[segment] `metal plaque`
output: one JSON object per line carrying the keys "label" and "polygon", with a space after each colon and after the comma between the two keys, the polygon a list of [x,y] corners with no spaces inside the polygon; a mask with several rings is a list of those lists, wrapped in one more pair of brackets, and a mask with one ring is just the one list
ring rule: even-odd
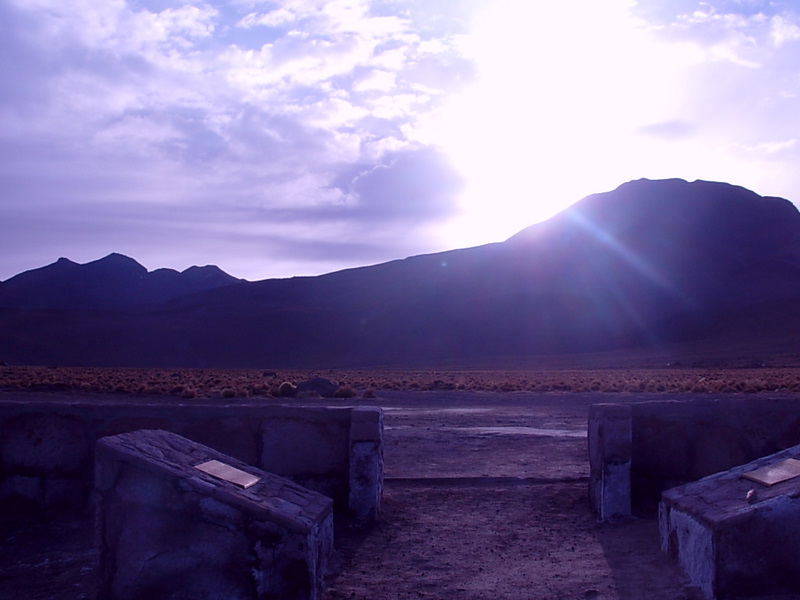
{"label": "metal plaque", "polygon": [[211,460],[194,467],[216,478],[233,483],[241,488],[246,489],[252,486],[259,481],[259,477],[250,474],[231,466],[216,460]]}
{"label": "metal plaque", "polygon": [[743,477],[766,486],[771,486],[794,478],[800,476],[800,460],[789,458],[785,460],[772,465],[766,466],[744,474]]}

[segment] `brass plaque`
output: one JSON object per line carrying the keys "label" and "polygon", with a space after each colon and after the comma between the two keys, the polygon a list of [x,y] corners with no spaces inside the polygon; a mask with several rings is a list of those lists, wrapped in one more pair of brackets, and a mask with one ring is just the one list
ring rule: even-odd
{"label": "brass plaque", "polygon": [[216,460],[211,460],[194,467],[216,478],[233,483],[241,488],[246,489],[252,486],[259,481],[258,477]]}
{"label": "brass plaque", "polygon": [[789,458],[783,461],[757,469],[743,475],[743,477],[766,486],[771,486],[794,478],[800,476],[800,460]]}

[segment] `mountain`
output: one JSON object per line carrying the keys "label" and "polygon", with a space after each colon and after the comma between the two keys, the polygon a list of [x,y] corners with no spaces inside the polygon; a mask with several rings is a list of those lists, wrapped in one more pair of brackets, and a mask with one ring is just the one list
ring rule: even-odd
{"label": "mountain", "polygon": [[0,307],[35,309],[113,309],[156,304],[190,294],[241,282],[215,266],[191,267],[182,272],[170,269],[161,269],[151,272],[134,260],[121,254],[113,253],[104,258],[82,265],[63,258],[48,266],[22,273],[0,284]]}
{"label": "mountain", "polygon": [[[627,183],[613,191],[589,196],[546,222],[525,229],[505,242],[420,256],[313,277],[243,282],[215,271],[191,280],[183,274],[149,273],[131,259],[115,255],[84,266],[62,260],[46,268],[24,273],[0,285],[0,359],[10,363],[151,366],[285,367],[420,366],[540,364],[557,356],[571,364],[586,364],[590,356],[658,357],[675,361],[703,355],[720,361],[757,360],[774,353],[800,356],[800,343],[794,334],[800,324],[800,212],[787,200],[759,195],[726,183],[640,180]],[[206,284],[192,289],[189,280]]]}

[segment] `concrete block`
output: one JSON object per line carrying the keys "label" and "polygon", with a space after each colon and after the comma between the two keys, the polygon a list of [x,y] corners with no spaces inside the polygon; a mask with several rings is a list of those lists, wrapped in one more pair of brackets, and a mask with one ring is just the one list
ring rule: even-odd
{"label": "concrete block", "polygon": [[[170,432],[149,430],[122,434],[98,440],[96,453],[97,539],[99,562],[98,597],[110,600],[132,600],[136,598],[190,598],[194,600],[243,600],[275,598],[317,600],[333,545],[332,499],[305,489],[291,481],[260,470],[210,448]],[[198,470],[195,465],[214,459],[260,479],[246,489]]]}
{"label": "concrete block", "polygon": [[349,494],[349,501],[351,524],[356,527],[367,527],[375,522],[379,514],[383,488],[383,479],[384,471],[382,442],[356,442],[352,444],[350,457],[351,463]]}
{"label": "concrete block", "polygon": [[383,488],[384,470],[383,421],[383,410],[375,407],[355,407],[351,413],[349,467],[349,495],[348,502],[351,525],[357,527],[367,527],[375,522],[379,514]]}
{"label": "concrete block", "polygon": [[800,459],[800,445],[675,488],[664,491],[659,508],[659,524],[662,548],[676,558],[694,585],[698,586],[709,600],[786,594],[793,595],[800,594],[800,476],[768,487],[746,479],[743,475],[761,467],[777,463],[787,458]]}
{"label": "concrete block", "polygon": [[630,406],[621,404],[597,404],[590,407],[588,434],[590,469],[589,493],[591,506],[602,521],[631,515],[631,488],[632,420]]}

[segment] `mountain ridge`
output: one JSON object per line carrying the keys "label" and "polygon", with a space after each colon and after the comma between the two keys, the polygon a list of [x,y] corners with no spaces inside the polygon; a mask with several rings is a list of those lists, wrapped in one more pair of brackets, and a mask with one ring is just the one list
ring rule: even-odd
{"label": "mountain ridge", "polygon": [[[40,306],[4,300],[4,283],[0,285],[0,359],[16,363],[128,366],[311,367],[484,364],[502,357],[524,360],[550,355],[582,356],[588,353],[703,345],[724,352],[800,352],[800,345],[789,333],[800,319],[800,212],[787,200],[759,195],[732,184],[675,180],[631,181],[612,191],[591,195],[547,221],[524,229],[504,242],[417,256],[315,276],[247,282],[201,266],[171,276],[168,269],[149,272],[132,259],[120,256],[98,260],[90,272],[112,265],[115,294],[94,293],[91,301],[77,302],[81,297],[73,284],[70,299]],[[161,277],[198,277],[208,287],[164,293],[142,292],[141,281]],[[77,273],[89,265],[57,261],[58,272]],[[120,301],[123,290],[138,290],[135,301]]]}
{"label": "mountain ridge", "polygon": [[21,273],[0,283],[0,307],[39,309],[111,309],[155,304],[193,293],[242,282],[213,265],[191,267],[181,272],[166,268],[149,271],[134,259],[119,253],[112,253],[104,257],[81,265],[63,257],[49,265]]}

